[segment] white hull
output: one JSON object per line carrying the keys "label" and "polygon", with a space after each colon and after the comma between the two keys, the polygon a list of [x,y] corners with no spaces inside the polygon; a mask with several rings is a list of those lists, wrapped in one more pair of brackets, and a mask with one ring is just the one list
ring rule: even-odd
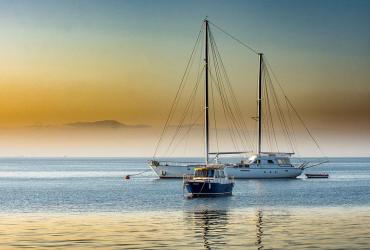
{"label": "white hull", "polygon": [[248,168],[226,167],[224,172],[229,176],[234,176],[234,178],[245,179],[261,179],[284,178],[295,178],[301,174],[303,170],[295,167],[289,166],[272,166],[274,167],[260,165],[262,166],[252,166]]}
{"label": "white hull", "polygon": [[167,164],[169,165],[161,165],[157,166],[149,165],[159,178],[183,178],[184,175],[190,175],[194,174],[194,168],[198,167],[200,165],[180,165],[182,166],[176,165],[171,165]]}
{"label": "white hull", "polygon": [[[298,168],[287,165],[287,166],[274,165],[270,166],[266,165],[252,165],[249,167],[226,166],[224,170],[226,175],[231,176],[235,178],[242,179],[261,179],[284,178],[294,178],[300,175],[304,171]],[[160,178],[183,178],[184,175],[190,175],[194,173],[194,168],[200,165],[185,165],[181,166],[177,165],[169,165],[161,165],[157,166],[149,165],[152,169],[157,175]]]}

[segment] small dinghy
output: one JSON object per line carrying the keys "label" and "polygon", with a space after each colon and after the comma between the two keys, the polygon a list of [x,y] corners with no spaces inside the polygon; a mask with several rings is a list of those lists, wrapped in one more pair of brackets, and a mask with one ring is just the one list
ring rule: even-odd
{"label": "small dinghy", "polygon": [[329,176],[329,174],[325,173],[316,173],[314,174],[305,174],[307,178],[328,178]]}
{"label": "small dinghy", "polygon": [[202,197],[217,196],[232,195],[232,191],[234,186],[234,179],[230,177],[226,177],[224,171],[224,165],[218,164],[213,164],[195,168],[194,175],[184,175],[183,180],[183,184],[186,189],[190,195],[190,197]]}

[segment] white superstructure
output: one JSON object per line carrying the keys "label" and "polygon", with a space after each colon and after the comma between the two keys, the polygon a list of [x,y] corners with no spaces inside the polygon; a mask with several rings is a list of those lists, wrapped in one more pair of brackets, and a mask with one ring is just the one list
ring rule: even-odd
{"label": "white superstructure", "polygon": [[302,169],[291,164],[290,159],[290,154],[278,153],[262,153],[259,155],[254,155],[249,158],[247,162],[243,162],[225,167],[225,173],[229,176],[234,176],[234,178],[243,178],[247,179],[256,178],[294,178],[298,176],[302,173]]}

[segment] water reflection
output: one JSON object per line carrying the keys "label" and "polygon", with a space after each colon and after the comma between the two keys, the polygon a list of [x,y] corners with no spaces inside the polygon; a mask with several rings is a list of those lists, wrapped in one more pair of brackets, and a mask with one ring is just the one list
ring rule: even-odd
{"label": "water reflection", "polygon": [[186,212],[186,220],[192,221],[193,227],[195,234],[195,238],[200,236],[203,240],[203,245],[204,249],[211,249],[216,245],[224,245],[227,243],[225,237],[227,234],[228,219],[228,215],[226,210],[218,210],[203,209],[192,212]]}
{"label": "water reflection", "polygon": [[257,219],[256,222],[256,241],[255,243],[257,247],[257,249],[263,249],[264,247],[262,242],[263,236],[263,211],[260,209],[259,208],[256,212]]}
{"label": "water reflection", "polygon": [[50,249],[141,249],[250,249],[295,249],[299,248],[312,249],[369,249],[370,241],[370,207],[344,208],[267,208],[259,209],[253,208],[238,210],[214,209],[204,206],[193,211],[156,211],[141,213],[92,213],[70,214],[43,213],[25,214],[0,214],[0,249],[17,249],[21,248]]}
{"label": "water reflection", "polygon": [[[220,210],[205,208],[204,209],[200,209],[190,212],[186,212],[185,221],[190,221],[191,228],[194,232],[194,236],[198,239],[202,238],[204,249],[212,249],[216,247],[220,247],[232,244],[239,247],[243,246],[248,247],[255,245],[257,249],[264,249],[263,238],[264,228],[263,213],[263,209],[256,209],[254,215],[250,213],[244,214],[240,214],[240,218],[235,221],[235,216],[229,215],[228,210]],[[241,238],[230,243],[230,239],[237,235],[242,235],[246,234]],[[255,228],[255,237],[249,233],[254,228]],[[234,226],[238,225],[238,229]],[[247,229],[251,227],[251,230]]]}

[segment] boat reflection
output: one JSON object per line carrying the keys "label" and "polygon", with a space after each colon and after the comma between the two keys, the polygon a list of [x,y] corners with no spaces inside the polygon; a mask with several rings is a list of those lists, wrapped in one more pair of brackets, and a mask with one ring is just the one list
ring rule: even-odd
{"label": "boat reflection", "polygon": [[229,209],[205,209],[187,212],[179,211],[112,213],[87,213],[75,214],[37,213],[31,214],[19,213],[10,214],[0,213],[1,228],[0,239],[0,249],[18,249],[23,248],[46,249],[158,249],[287,249],[369,249],[370,221],[370,207],[358,208],[283,208],[263,209],[253,208],[237,210]]}
{"label": "boat reflection", "polygon": [[[243,245],[250,248],[255,245],[257,250],[264,249],[263,235],[264,231],[263,210],[259,209],[255,211],[255,215],[253,215],[243,223],[246,228],[242,229],[243,228],[234,228],[235,223],[239,224],[240,222],[235,222],[231,211],[231,215],[227,210],[219,210],[206,208],[190,212],[186,212],[186,220],[191,222],[191,228],[190,230],[194,232],[194,236],[197,240],[202,239],[204,249],[211,249],[231,245],[239,246]],[[237,233],[235,232],[241,230],[245,230],[245,237],[239,239],[233,242],[227,242]],[[255,231],[255,237],[250,237],[254,234],[249,234]]]}
{"label": "boat reflection", "polygon": [[225,236],[227,231],[228,219],[228,215],[226,210],[217,210],[204,209],[186,213],[189,220],[193,222],[194,235],[196,238],[201,237],[203,240],[203,245],[204,249],[211,249],[213,245],[219,246],[226,245],[226,241]]}
{"label": "boat reflection", "polygon": [[255,243],[257,247],[259,250],[264,248],[262,240],[263,240],[263,211],[260,209],[259,208],[256,212],[256,218],[257,216],[256,225],[256,241]]}

